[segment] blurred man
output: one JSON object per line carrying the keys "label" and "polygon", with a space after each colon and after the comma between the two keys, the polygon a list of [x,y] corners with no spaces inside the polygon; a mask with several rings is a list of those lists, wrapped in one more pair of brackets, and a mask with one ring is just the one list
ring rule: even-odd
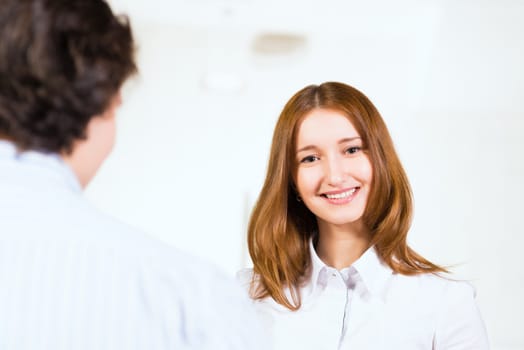
{"label": "blurred man", "polygon": [[0,5],[0,349],[262,349],[250,307],[240,291],[211,267],[147,237],[97,211],[83,198],[82,191],[112,149],[115,133],[115,112],[121,102],[120,87],[136,71],[132,32],[126,19],[114,16],[108,5],[101,0],[1,0]]}

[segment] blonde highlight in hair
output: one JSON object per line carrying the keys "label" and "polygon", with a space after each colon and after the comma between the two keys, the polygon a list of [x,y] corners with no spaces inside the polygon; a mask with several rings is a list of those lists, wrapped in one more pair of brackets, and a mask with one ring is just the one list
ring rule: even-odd
{"label": "blonde highlight in hair", "polygon": [[444,268],[430,262],[412,250],[406,240],[412,217],[412,195],[408,179],[394,148],[393,142],[385,124],[377,109],[365,95],[353,87],[337,82],[327,82],[320,85],[310,85],[299,91],[287,102],[275,126],[265,181],[252,213],[248,227],[248,247],[254,266],[254,277],[251,293],[253,298],[260,299],[270,296],[278,303],[292,310],[298,310],[301,305],[299,288],[307,276],[310,263],[309,240],[318,230],[316,218],[301,201],[297,201],[293,181],[293,175],[296,169],[295,160],[295,145],[298,129],[303,118],[314,109],[329,109],[339,111],[348,117],[361,136],[373,168],[374,175],[369,196],[363,218],[364,223],[371,233],[371,241],[381,259],[395,272],[407,275],[426,273],[447,272]]}

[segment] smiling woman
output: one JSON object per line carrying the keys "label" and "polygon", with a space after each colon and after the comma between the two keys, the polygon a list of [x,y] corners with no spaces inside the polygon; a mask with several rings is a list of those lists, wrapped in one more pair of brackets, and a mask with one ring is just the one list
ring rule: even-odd
{"label": "smiling woman", "polygon": [[474,298],[473,288],[468,283],[453,281],[445,277],[446,269],[427,260],[412,250],[406,240],[411,221],[412,201],[410,186],[384,121],[370,100],[358,90],[342,83],[330,82],[309,86],[296,93],[285,106],[275,128],[266,179],[250,220],[248,231],[248,246],[255,268],[239,272],[238,277],[245,285],[273,337],[274,349],[300,348],[305,349],[444,349],[453,348],[482,350],[488,348],[485,328]]}
{"label": "smiling woman", "polygon": [[[364,241],[368,235],[361,219],[366,205],[372,179],[372,167],[369,158],[364,149],[361,137],[347,117],[338,111],[318,108],[312,111],[305,116],[300,124],[296,143],[297,147],[296,168],[294,181],[298,193],[306,206],[317,218],[317,223],[321,232],[328,234],[337,234],[338,229],[345,226],[347,230],[358,232],[365,232]],[[345,261],[341,267],[349,266],[353,261]],[[364,250],[369,242],[363,245]],[[333,262],[336,268],[337,262]]]}

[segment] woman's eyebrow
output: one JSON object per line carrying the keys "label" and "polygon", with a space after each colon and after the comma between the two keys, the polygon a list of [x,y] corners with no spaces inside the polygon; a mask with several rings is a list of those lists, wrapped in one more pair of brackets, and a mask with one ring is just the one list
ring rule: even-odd
{"label": "woman's eyebrow", "polygon": [[361,139],[361,137],[360,136],[356,136],[354,137],[344,138],[338,141],[339,145],[340,144],[352,141],[359,139]]}
{"label": "woman's eyebrow", "polygon": [[305,146],[297,150],[296,153],[300,153],[300,152],[308,150],[312,150],[316,149],[316,146],[312,145],[308,145],[306,146]]}
{"label": "woman's eyebrow", "polygon": [[[315,145],[307,145],[303,147],[300,147],[302,148],[296,150],[296,153],[299,153],[305,151],[318,149],[317,148]],[[342,144],[344,143],[353,141],[362,138],[359,136],[355,136],[353,137],[349,137],[341,139],[338,142],[338,144]]]}

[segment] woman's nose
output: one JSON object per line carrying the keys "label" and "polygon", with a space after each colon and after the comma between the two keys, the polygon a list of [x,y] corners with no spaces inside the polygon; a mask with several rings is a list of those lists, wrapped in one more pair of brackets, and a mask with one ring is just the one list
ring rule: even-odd
{"label": "woman's nose", "polygon": [[329,159],[326,163],[326,178],[329,184],[333,186],[340,186],[344,181],[345,176],[344,173],[343,165],[341,161],[338,157],[334,157]]}

